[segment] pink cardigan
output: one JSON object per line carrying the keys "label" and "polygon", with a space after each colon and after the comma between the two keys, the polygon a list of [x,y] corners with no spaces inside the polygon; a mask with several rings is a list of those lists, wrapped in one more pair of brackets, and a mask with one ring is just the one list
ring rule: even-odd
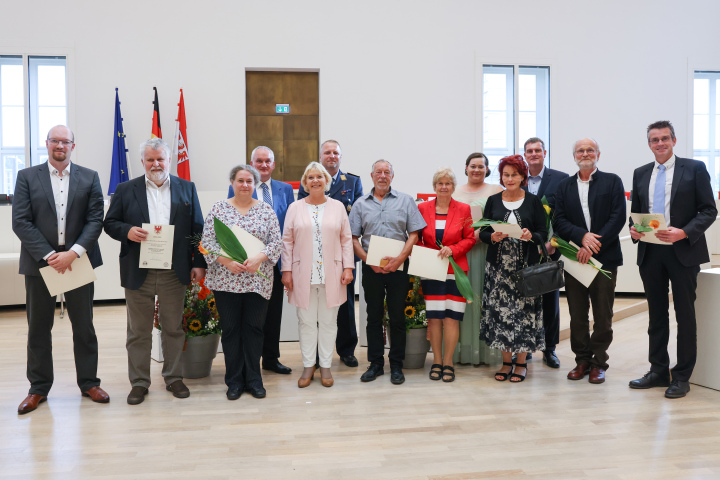
{"label": "pink cardigan", "polygon": [[[282,271],[292,271],[293,291],[288,292],[288,300],[290,304],[303,309],[309,308],[313,239],[311,219],[306,202],[302,199],[291,204],[288,209],[285,220],[283,238],[283,247],[281,259]],[[355,268],[351,231],[346,210],[341,202],[328,197],[324,210],[321,227],[327,307],[330,308],[341,305],[347,300],[347,287],[341,283],[341,276],[344,268]]]}

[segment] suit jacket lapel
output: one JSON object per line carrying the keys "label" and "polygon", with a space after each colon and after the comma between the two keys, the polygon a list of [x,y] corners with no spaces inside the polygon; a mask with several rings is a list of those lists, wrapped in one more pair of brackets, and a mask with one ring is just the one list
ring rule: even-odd
{"label": "suit jacket lapel", "polygon": [[[444,231],[444,236],[443,238],[444,242],[448,242],[448,232],[456,232],[456,226],[454,222],[456,211],[456,201],[451,198],[449,206],[448,213],[446,219],[446,225]],[[460,233],[460,238],[462,238],[462,226],[458,225]],[[455,240],[452,237],[451,240]]]}
{"label": "suit jacket lapel", "polygon": [[179,183],[177,179],[170,175],[171,202],[171,207],[169,219],[171,225],[174,224],[174,218],[179,206],[180,200]]}
{"label": "suit jacket lapel", "polygon": [[[588,187],[588,206],[592,225],[593,213],[595,205],[595,201],[597,196],[597,188],[593,188],[597,182],[596,178],[592,178]],[[579,187],[577,187],[577,181],[576,183],[575,190],[578,190],[578,200],[579,198]],[[586,225],[586,229],[590,232],[590,226]],[[599,170],[595,172],[595,176],[598,174]],[[599,230],[595,224],[595,230]],[[583,218],[584,220],[584,213]]]}
{"label": "suit jacket lapel", "polygon": [[436,227],[435,229],[436,221],[436,199],[430,200],[430,207],[429,220],[427,223],[429,227],[429,238],[433,246],[436,246],[436,240],[437,242],[436,233]]}
{"label": "suit jacket lapel", "polygon": [[638,188],[640,189],[639,196],[641,200],[641,209],[639,213],[644,213],[649,212],[649,191],[650,181],[653,169],[655,165],[653,161],[642,173],[642,177],[639,181]]}
{"label": "suit jacket lapel", "polygon": [[336,192],[340,191],[345,190],[345,182],[346,181],[342,180],[341,176],[344,175],[342,171],[338,171],[338,175],[337,182],[330,189],[328,193],[328,196],[332,197],[334,196]]}
{"label": "suit jacket lapel", "polygon": [[540,185],[538,189],[537,195],[541,200],[547,187],[550,181],[551,174],[548,168],[545,168],[545,169]]}
{"label": "suit jacket lapel", "polygon": [[[588,228],[585,221],[584,213],[582,210],[582,206],[579,194],[579,187],[577,183],[577,174],[571,177],[575,180],[572,185],[568,190],[568,197],[566,201],[566,205],[576,205],[580,211],[580,215],[587,230]],[[588,201],[591,213],[591,219],[592,217],[592,208],[595,196],[591,187],[588,194]]]}
{"label": "suit jacket lapel", "polygon": [[70,173],[67,206],[67,210],[65,210],[69,212],[74,199],[75,194],[79,184],[80,179],[79,178],[80,173],[78,168],[75,164],[71,163],[70,168]]}
{"label": "suit jacket lapel", "polygon": [[140,207],[140,210],[143,216],[144,223],[150,223],[149,214],[149,209],[147,199],[147,193],[145,183],[145,175],[139,177],[138,182],[134,186],[135,196],[138,203]]}
{"label": "suit jacket lapel", "polygon": [[684,164],[680,158],[676,157],[673,175],[673,179],[671,189],[670,205],[672,206],[674,198],[682,178],[684,171]]}
{"label": "suit jacket lapel", "polygon": [[57,213],[55,205],[55,201],[50,178],[49,167],[47,163],[41,166],[37,171],[38,177],[39,182],[45,192],[46,196],[48,200],[54,216],[57,217]]}

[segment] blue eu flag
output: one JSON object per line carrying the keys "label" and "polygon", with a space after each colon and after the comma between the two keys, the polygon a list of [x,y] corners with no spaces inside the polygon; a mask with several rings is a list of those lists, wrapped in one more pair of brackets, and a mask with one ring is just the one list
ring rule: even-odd
{"label": "blue eu flag", "polygon": [[108,191],[108,195],[112,195],[115,191],[118,184],[123,182],[129,180],[127,164],[127,150],[125,147],[125,135],[123,131],[122,118],[120,110],[120,105],[118,93],[118,89],[116,87],[115,122],[115,130],[113,146],[112,162],[110,182]]}

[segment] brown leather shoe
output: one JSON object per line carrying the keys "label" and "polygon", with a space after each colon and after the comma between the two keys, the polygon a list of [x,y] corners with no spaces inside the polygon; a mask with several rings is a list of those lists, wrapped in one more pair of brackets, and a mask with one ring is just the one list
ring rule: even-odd
{"label": "brown leather shoe", "polygon": [[25,414],[30,412],[36,409],[40,403],[45,402],[48,396],[44,396],[37,394],[29,394],[18,407],[18,414]]}
{"label": "brown leather shoe", "polygon": [[95,386],[82,393],[82,396],[91,398],[92,401],[98,403],[109,403],[110,399],[109,395],[101,388],[99,386]]}
{"label": "brown leather shoe", "polygon": [[302,377],[298,379],[298,387],[300,388],[304,388],[308,387],[313,379],[315,371],[316,371],[316,367],[313,366],[311,375],[307,378],[302,378]]}
{"label": "brown leather shoe", "polygon": [[321,384],[325,387],[332,387],[334,384],[334,380],[331,376],[330,378],[321,378]]}
{"label": "brown leather shoe", "polygon": [[593,366],[590,371],[589,378],[589,383],[598,384],[604,383],[605,379],[605,369],[598,366]]}
{"label": "brown leather shoe", "polygon": [[190,392],[187,386],[183,382],[182,380],[177,380],[171,384],[166,386],[166,390],[172,392],[174,397],[179,398],[187,398],[190,396]]}
{"label": "brown leather shoe", "polygon": [[580,380],[584,378],[586,374],[590,373],[590,364],[583,362],[576,365],[576,367],[568,373],[567,378],[571,380]]}

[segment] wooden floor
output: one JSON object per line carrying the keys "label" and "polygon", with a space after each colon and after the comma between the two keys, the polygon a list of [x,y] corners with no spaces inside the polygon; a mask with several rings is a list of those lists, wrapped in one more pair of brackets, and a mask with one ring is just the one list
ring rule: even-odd
{"label": "wooden floor", "polygon": [[81,397],[75,383],[70,330],[67,319],[57,319],[54,334],[56,382],[47,402],[28,415],[18,416],[15,410],[29,389],[25,375],[26,324],[23,310],[0,312],[0,478],[297,479],[466,479],[489,478],[550,479],[637,479],[720,478],[720,392],[695,386],[685,399],[666,400],[661,389],[634,392],[626,383],[646,372],[647,317],[644,313],[615,323],[607,382],[599,386],[565,379],[574,362],[566,339],[557,348],[563,366],[558,372],[543,365],[537,357],[531,362],[528,379],[520,385],[493,381],[494,367],[458,367],[455,383],[430,382],[426,370],[406,370],[405,385],[391,385],[388,374],[367,385],[358,380],[367,362],[355,369],[334,365],[335,387],[323,388],[317,380],[307,389],[298,389],[296,383],[301,365],[298,343],[283,343],[281,360],[295,370],[291,376],[264,375],[268,396],[260,401],[246,394],[232,403],[225,398],[223,355],[218,355],[210,378],[186,381],[192,392],[190,399],[177,400],[164,390],[158,363],[153,365],[153,384],[144,404],[130,407],[126,402],[129,386],[126,373],[124,306],[102,306],[95,308],[100,347],[99,377],[112,399],[110,405],[99,405]]}

